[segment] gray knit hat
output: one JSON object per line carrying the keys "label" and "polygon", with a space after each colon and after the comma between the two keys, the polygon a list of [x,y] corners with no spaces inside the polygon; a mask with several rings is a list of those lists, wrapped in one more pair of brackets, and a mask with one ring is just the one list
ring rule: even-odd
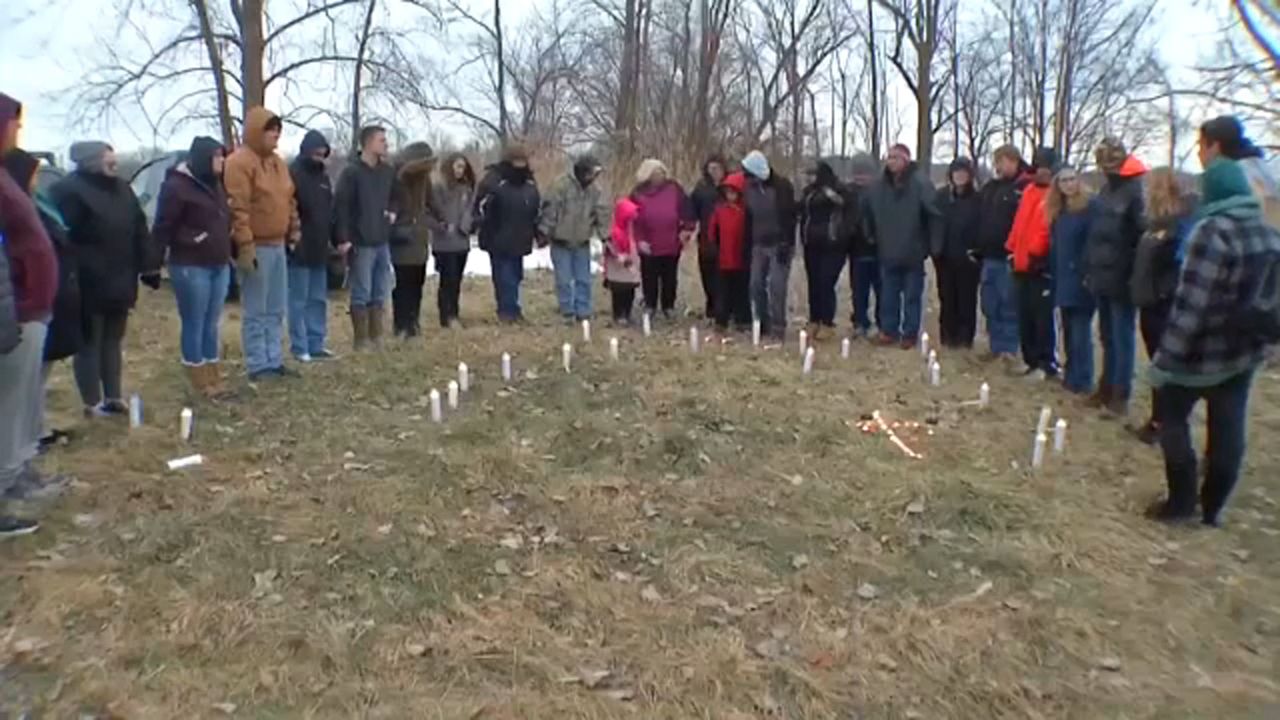
{"label": "gray knit hat", "polygon": [[99,141],[83,141],[72,144],[69,151],[70,159],[79,171],[94,174],[103,174],[105,169],[105,154],[113,150],[112,146],[105,142]]}

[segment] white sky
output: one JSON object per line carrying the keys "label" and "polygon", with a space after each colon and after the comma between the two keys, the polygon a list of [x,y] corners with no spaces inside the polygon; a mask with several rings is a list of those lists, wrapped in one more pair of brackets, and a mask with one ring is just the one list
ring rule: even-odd
{"label": "white sky", "polygon": [[[67,98],[58,96],[56,91],[73,85],[85,64],[97,56],[95,23],[86,21],[110,7],[107,0],[1,0],[0,5],[0,90],[24,102],[27,109],[22,143],[32,149],[47,149],[63,155],[72,141],[96,134],[67,126]],[[1163,8],[1158,14],[1160,47],[1170,65],[1185,68],[1197,60],[1218,27],[1211,11],[1194,0],[1162,0]],[[507,28],[518,27],[520,17],[543,0],[528,0],[506,3],[504,23]],[[143,143],[120,129],[109,139],[121,149],[135,148]],[[464,131],[455,123],[447,123],[443,129],[458,140]],[[185,146],[192,132],[184,132],[182,137],[168,139],[170,145]],[[293,147],[299,139],[287,132],[281,147]],[[904,132],[913,134],[913,120],[903,118]],[[965,0],[966,12],[970,2],[977,6],[978,0]],[[905,111],[909,105],[895,103]]]}

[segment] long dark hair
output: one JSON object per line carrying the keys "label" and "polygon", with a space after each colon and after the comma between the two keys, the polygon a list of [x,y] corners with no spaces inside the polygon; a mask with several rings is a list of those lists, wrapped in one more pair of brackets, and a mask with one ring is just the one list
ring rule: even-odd
{"label": "long dark hair", "polygon": [[[472,166],[468,158],[463,153],[452,153],[446,159],[445,163],[439,167],[439,171],[446,185],[456,185],[460,184],[464,185],[470,189],[474,189],[476,182],[475,174]],[[462,180],[460,181],[456,178],[453,168],[457,160],[460,159],[464,162],[465,168]]]}
{"label": "long dark hair", "polygon": [[1219,145],[1223,155],[1233,160],[1239,160],[1247,158],[1261,158],[1265,154],[1247,136],[1240,120],[1234,116],[1224,115],[1205,122],[1200,128],[1200,133],[1203,139],[1209,140]]}

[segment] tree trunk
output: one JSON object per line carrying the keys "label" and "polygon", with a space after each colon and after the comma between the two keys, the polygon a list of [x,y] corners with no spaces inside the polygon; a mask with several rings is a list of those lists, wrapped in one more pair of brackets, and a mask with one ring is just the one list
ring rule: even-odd
{"label": "tree trunk", "polygon": [[917,97],[917,144],[916,155],[920,166],[928,176],[931,170],[934,135],[933,129],[932,104],[933,81],[931,67],[934,51],[933,41],[922,42],[917,52],[918,57],[916,77]]}
{"label": "tree trunk", "polygon": [[251,108],[265,106],[264,54],[265,50],[264,27],[264,10],[265,0],[242,0],[240,13],[242,49],[242,78],[244,89],[243,112],[246,116]]}
{"label": "tree trunk", "polygon": [[213,79],[219,124],[223,143],[228,148],[234,147],[237,140],[232,116],[222,55],[215,37],[206,0],[190,0],[194,12],[196,13],[200,30],[209,60]]}
{"label": "tree trunk", "polygon": [[353,152],[358,153],[360,149],[359,144],[360,129],[362,125],[361,116],[361,101],[363,73],[368,42],[370,36],[376,4],[376,0],[369,0],[365,18],[360,37],[357,53],[352,86],[351,105],[351,123]]}
{"label": "tree trunk", "polygon": [[882,107],[880,89],[880,71],[875,25],[874,0],[867,0],[867,53],[870,65],[869,70],[871,85],[870,89],[871,121],[869,129],[870,151],[872,155],[878,162],[882,157],[881,147],[882,129],[881,120],[883,111]]}
{"label": "tree trunk", "polygon": [[505,142],[509,136],[509,120],[505,90],[506,82],[506,64],[504,42],[504,35],[501,17],[501,0],[494,0],[494,30],[497,59],[497,76],[496,87],[498,99],[500,141]]}

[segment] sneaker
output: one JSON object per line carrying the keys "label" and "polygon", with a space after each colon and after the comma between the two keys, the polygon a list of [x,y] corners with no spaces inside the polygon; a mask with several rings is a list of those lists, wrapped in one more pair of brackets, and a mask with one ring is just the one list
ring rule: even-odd
{"label": "sneaker", "polygon": [[39,528],[39,523],[31,519],[25,519],[4,515],[0,515],[0,537],[16,537],[35,533]]}
{"label": "sneaker", "polygon": [[250,382],[260,382],[264,380],[268,380],[279,377],[275,369],[264,369],[260,370],[252,371],[248,373],[248,378]]}
{"label": "sneaker", "polygon": [[42,477],[34,467],[28,464],[20,473],[13,485],[4,493],[3,499],[7,501],[25,502],[40,502],[61,496],[66,490],[70,483],[68,478],[58,475]]}
{"label": "sneaker", "polygon": [[70,443],[72,436],[70,432],[58,429],[53,429],[47,434],[41,437],[38,442],[40,451],[43,452],[58,445]]}
{"label": "sneaker", "polygon": [[313,362],[313,356],[307,353],[299,354],[294,356],[297,362],[301,363],[306,364]]}
{"label": "sneaker", "polygon": [[1023,378],[1030,382],[1045,382],[1048,378],[1047,373],[1041,369],[1029,369],[1024,373]]}
{"label": "sneaker", "polygon": [[127,415],[129,411],[128,405],[125,401],[118,399],[107,399],[99,405],[100,410],[106,415],[111,416]]}
{"label": "sneaker", "polygon": [[321,361],[338,359],[338,355],[327,348],[323,348],[319,350],[309,354],[309,356],[312,361]]}

